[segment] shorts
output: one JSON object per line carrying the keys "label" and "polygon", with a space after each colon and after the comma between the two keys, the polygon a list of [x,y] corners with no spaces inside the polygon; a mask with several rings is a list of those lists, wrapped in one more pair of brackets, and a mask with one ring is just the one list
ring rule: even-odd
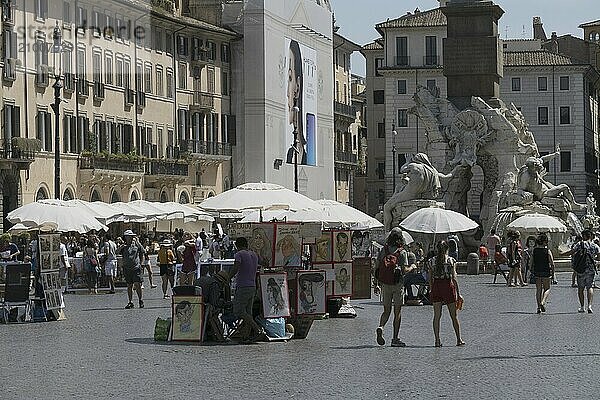
{"label": "shorts", "polygon": [[171,264],[160,264],[160,276],[164,276],[165,275],[170,276],[174,276],[175,274],[174,266]]}
{"label": "shorts", "polygon": [[117,260],[113,260],[111,261],[106,261],[104,266],[105,270],[105,275],[108,276],[116,277],[117,275]]}
{"label": "shorts", "polygon": [[588,268],[585,272],[581,273],[577,273],[577,280],[578,288],[583,289],[589,289],[593,287],[593,285],[595,277],[595,271]]}
{"label": "shorts", "polygon": [[401,282],[395,285],[382,284],[382,291],[383,303],[384,307],[391,307],[393,303],[396,306],[400,306],[404,305],[404,284],[405,283]]}
{"label": "shorts", "polygon": [[131,285],[135,283],[143,283],[143,280],[141,275],[142,271],[140,267],[136,267],[138,268],[128,269],[128,268],[123,270],[125,280],[127,284],[127,285]]}

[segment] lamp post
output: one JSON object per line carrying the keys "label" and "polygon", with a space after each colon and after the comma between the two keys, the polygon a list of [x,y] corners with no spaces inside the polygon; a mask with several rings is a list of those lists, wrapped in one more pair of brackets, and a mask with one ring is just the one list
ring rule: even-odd
{"label": "lamp post", "polygon": [[299,193],[298,184],[298,155],[299,151],[298,128],[298,121],[299,107],[295,104],[293,108],[294,116],[294,129],[293,133],[294,137],[294,159],[293,157],[294,165],[294,191]]}
{"label": "lamp post", "polygon": [[59,200],[61,196],[60,181],[60,116],[61,90],[63,87],[61,72],[62,54],[65,50],[62,43],[62,33],[58,22],[57,22],[53,32],[53,45],[51,51],[53,53],[54,73],[55,81],[53,85],[54,93],[54,102],[51,106],[55,114],[55,175],[54,179],[55,191],[55,198]]}
{"label": "lamp post", "polygon": [[392,152],[393,176],[392,174],[393,182],[393,188],[392,193],[395,193],[396,187],[396,140],[397,132],[395,129],[395,125],[396,124],[392,123]]}

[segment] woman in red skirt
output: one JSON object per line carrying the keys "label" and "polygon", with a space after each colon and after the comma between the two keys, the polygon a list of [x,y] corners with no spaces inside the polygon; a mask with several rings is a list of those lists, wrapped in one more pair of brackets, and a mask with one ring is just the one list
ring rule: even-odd
{"label": "woman in red skirt", "polygon": [[433,304],[434,313],[433,322],[433,327],[435,338],[435,347],[442,347],[440,339],[440,323],[442,308],[446,304],[451,317],[457,340],[457,346],[462,346],[466,343],[462,341],[460,330],[460,325],[457,316],[457,301],[462,299],[459,292],[458,284],[456,278],[455,260],[447,255],[449,247],[447,241],[440,241],[437,245],[437,255],[429,261],[429,267],[430,300]]}

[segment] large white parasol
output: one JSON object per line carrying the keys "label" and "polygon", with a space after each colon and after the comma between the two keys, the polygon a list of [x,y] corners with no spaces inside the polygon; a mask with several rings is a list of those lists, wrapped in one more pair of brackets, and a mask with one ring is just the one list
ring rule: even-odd
{"label": "large white parasol", "polygon": [[34,202],[18,208],[7,215],[7,219],[12,223],[17,224],[19,223],[31,229],[48,230],[54,230],[60,232],[71,232],[86,233],[92,230],[107,230],[108,228],[97,220],[91,213],[78,207],[61,205],[57,203]]}
{"label": "large white parasol", "polygon": [[509,224],[507,228],[529,233],[534,233],[549,232],[553,233],[560,232],[567,232],[567,227],[555,217],[543,214],[535,213],[531,213],[519,217]]}
{"label": "large white parasol", "polygon": [[322,206],[322,211],[325,215],[325,220],[327,227],[342,227],[349,228],[353,230],[365,230],[383,228],[383,224],[381,222],[357,209],[334,200],[318,200],[317,202]]}
{"label": "large white parasol", "polygon": [[205,200],[199,206],[200,209],[210,212],[229,213],[250,209],[265,210],[279,209],[292,210],[301,210],[305,209],[320,210],[319,204],[307,197],[279,185],[259,182],[261,183],[247,183]]}
{"label": "large white parasol", "polygon": [[409,231],[421,233],[437,234],[463,232],[478,228],[478,224],[462,214],[453,211],[440,208],[422,208],[412,213],[400,223],[400,227]]}

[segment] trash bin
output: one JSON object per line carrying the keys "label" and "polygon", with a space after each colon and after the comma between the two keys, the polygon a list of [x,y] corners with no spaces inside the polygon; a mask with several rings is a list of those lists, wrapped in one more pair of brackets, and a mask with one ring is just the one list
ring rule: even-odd
{"label": "trash bin", "polygon": [[469,253],[467,257],[467,274],[470,275],[478,275],[479,265],[479,257],[477,253]]}

